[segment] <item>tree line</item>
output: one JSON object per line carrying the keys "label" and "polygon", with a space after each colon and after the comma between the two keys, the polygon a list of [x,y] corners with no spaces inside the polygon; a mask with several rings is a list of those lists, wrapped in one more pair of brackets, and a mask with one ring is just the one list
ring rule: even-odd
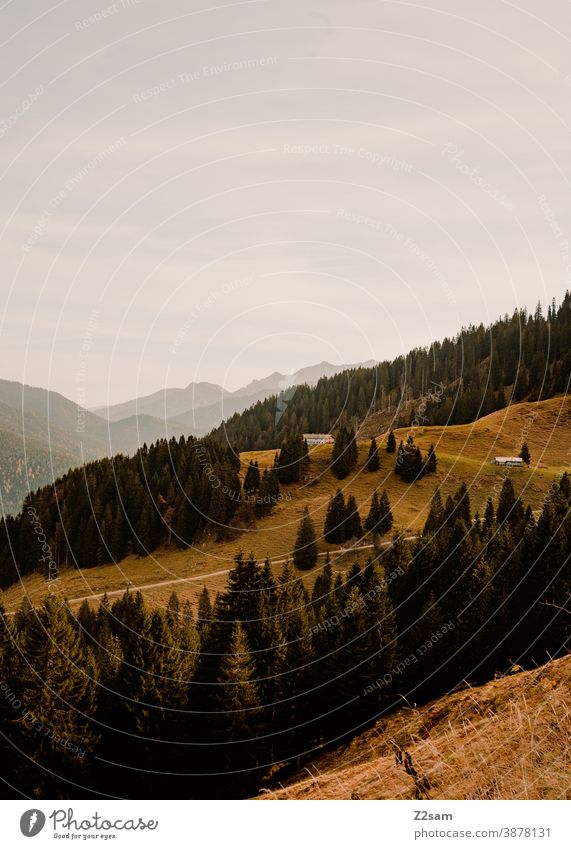
{"label": "tree line", "polygon": [[567,291],[559,307],[553,300],[545,317],[539,304],[533,314],[522,309],[491,324],[465,327],[454,337],[434,342],[430,347],[413,349],[408,354],[369,368],[356,368],[320,380],[315,387],[299,386],[291,398],[291,390],[257,403],[244,412],[233,416],[212,434],[220,441],[228,439],[242,450],[265,450],[279,447],[287,436],[307,432],[328,433],[338,429],[342,416],[360,421],[370,413],[380,410],[389,411],[394,415],[393,427],[408,426],[418,417],[418,411],[405,404],[417,398],[422,408],[422,423],[428,425],[461,424],[468,423],[506,406],[507,401],[541,400],[567,390],[571,371],[571,295]]}
{"label": "tree line", "polygon": [[395,533],[390,548],[340,574],[329,559],[310,588],[288,562],[277,576],[269,564],[238,554],[225,591],[212,599],[204,588],[195,611],[174,594],[165,608],[148,606],[140,594],[127,593],[111,604],[105,597],[95,610],[85,603],[76,614],[58,596],[49,596],[36,611],[25,602],[16,616],[0,615],[0,748],[8,794],[44,798],[107,796],[143,798],[236,798],[256,794],[260,787],[294,771],[324,745],[345,740],[383,714],[410,703],[432,699],[466,682],[479,683],[524,666],[534,666],[568,651],[571,637],[569,551],[571,547],[571,486],[566,474],[552,487],[537,518],[516,493],[508,475],[495,502],[490,497],[482,514],[473,515],[466,485],[444,499],[436,489],[422,534],[412,542]]}
{"label": "tree line", "polygon": [[277,474],[264,473],[259,482],[260,502],[244,503],[239,475],[240,461],[238,453],[228,445],[222,446],[213,439],[179,438],[142,447],[134,457],[119,456],[93,462],[69,472],[51,485],[42,488],[26,497],[21,514],[0,521],[0,586],[5,588],[33,570],[45,571],[49,564],[52,579],[61,566],[88,568],[119,560],[131,553],[145,555],[167,541],[185,548],[209,535],[220,540],[232,534],[235,521],[267,512],[279,497]]}

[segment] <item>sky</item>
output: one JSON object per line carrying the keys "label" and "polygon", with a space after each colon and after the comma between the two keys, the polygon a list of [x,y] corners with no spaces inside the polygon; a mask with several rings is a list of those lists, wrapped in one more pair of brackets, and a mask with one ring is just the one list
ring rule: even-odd
{"label": "sky", "polygon": [[88,407],[118,402],[162,388],[206,380],[234,389],[276,370],[288,373],[323,360],[338,363],[390,358],[518,308],[560,299],[571,283],[571,4],[564,2],[434,0],[416,3],[375,0],[248,0],[241,2],[162,0],[59,0],[5,0],[0,6],[0,292],[0,377],[54,389]]}

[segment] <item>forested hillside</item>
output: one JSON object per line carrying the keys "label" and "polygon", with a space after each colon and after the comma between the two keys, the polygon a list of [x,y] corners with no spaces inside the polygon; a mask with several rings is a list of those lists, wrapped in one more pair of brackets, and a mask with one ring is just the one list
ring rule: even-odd
{"label": "forested hillside", "polygon": [[6,587],[25,574],[38,569],[53,580],[60,566],[75,566],[87,568],[111,561],[120,561],[129,552],[148,554],[163,542],[174,540],[182,547],[190,546],[208,532],[220,539],[231,532],[230,524],[240,504],[239,458],[228,446],[222,447],[213,441],[180,438],[160,441],[148,448],[144,446],[132,459],[119,454],[112,459],[97,461],[71,471],[51,485],[38,490],[25,500],[22,514],[0,521],[0,587]]}
{"label": "forested hillside", "polygon": [[148,608],[140,594],[127,594],[111,606],[105,598],[96,611],[85,603],[76,617],[57,595],[48,596],[37,611],[25,605],[15,617],[1,616],[0,677],[4,691],[0,706],[2,760],[20,793],[48,798],[65,796],[74,781],[84,796],[103,795],[156,798],[158,781],[161,795],[174,798],[233,798],[252,795],[327,744],[342,741],[383,714],[407,704],[423,702],[463,685],[486,681],[513,668],[533,666],[568,652],[571,629],[569,610],[562,609],[571,590],[567,559],[571,544],[571,487],[566,473],[552,488],[538,519],[521,502],[507,476],[496,503],[488,502],[483,516],[473,516],[466,486],[442,503],[437,492],[422,536],[411,544],[397,536],[391,549],[335,579],[328,562],[309,593],[289,562],[276,580],[269,565],[238,555],[226,589],[214,600],[204,590],[197,617],[173,595],[166,608]]}
{"label": "forested hillside", "polygon": [[[408,425],[419,413],[403,403],[413,399],[423,399],[421,424],[461,424],[473,421],[514,401],[544,399],[566,390],[571,372],[571,296],[568,292],[558,308],[554,301],[544,316],[540,305],[532,316],[522,309],[486,328],[482,325],[465,328],[457,337],[435,342],[428,348],[413,349],[408,355],[380,363],[375,367],[354,369],[319,381],[315,388],[304,386],[258,403],[242,414],[233,416],[215,432],[216,437],[238,445],[241,450],[260,450],[278,447],[286,436],[299,432],[328,432],[336,428],[342,415],[362,421],[368,414],[381,409],[394,413],[394,427]],[[402,411],[405,407],[408,411],[406,419]]]}

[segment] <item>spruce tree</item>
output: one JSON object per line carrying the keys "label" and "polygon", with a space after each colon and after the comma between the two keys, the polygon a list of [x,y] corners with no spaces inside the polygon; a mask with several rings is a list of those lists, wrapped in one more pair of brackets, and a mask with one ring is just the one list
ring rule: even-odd
{"label": "spruce tree", "polygon": [[[93,725],[96,703],[96,668],[92,651],[83,647],[69,610],[57,596],[48,596],[40,608],[29,615],[18,637],[19,646],[26,663],[26,675],[19,683],[19,700],[27,713],[13,739],[42,769],[37,779],[41,796],[58,795],[62,790],[54,784],[55,776],[62,775],[69,780],[78,779],[91,759],[98,738]],[[42,733],[29,733],[32,726]],[[77,757],[78,749],[84,753],[82,758]]]}
{"label": "spruce tree", "polygon": [[493,502],[491,497],[488,497],[486,502],[484,514],[483,529],[484,533],[489,533],[494,526],[495,518],[495,514]]}
{"label": "spruce tree", "polygon": [[383,686],[377,689],[373,702],[386,702],[393,691],[392,681],[398,662],[397,624],[385,577],[384,568],[377,561],[367,564],[363,577],[361,591],[366,603],[365,609],[366,655],[368,659],[364,672],[365,686],[375,681],[383,681]]}
{"label": "spruce tree", "polygon": [[377,443],[375,438],[373,437],[371,441],[369,452],[366,464],[366,470],[370,472],[375,472],[379,470],[380,466],[380,462],[378,448]]}
{"label": "spruce tree", "polygon": [[198,614],[197,623],[199,632],[203,640],[203,642],[212,623],[213,613],[212,605],[208,588],[204,586],[199,597],[198,608]]}
{"label": "spruce tree", "polygon": [[338,430],[335,437],[335,441],[332,452],[331,468],[335,476],[339,479],[345,479],[356,464],[358,457],[358,452],[354,428],[348,429],[345,425],[341,425]]}
{"label": "spruce tree", "polygon": [[387,533],[393,528],[393,517],[387,492],[384,490],[382,494],[379,507],[380,507],[380,523],[378,529],[378,533],[383,534]]}
{"label": "spruce tree", "polygon": [[520,451],[519,456],[529,468],[529,466],[531,461],[531,457],[527,442],[524,442]]}
{"label": "spruce tree", "polygon": [[324,537],[326,542],[330,544],[342,543],[345,539],[344,532],[344,524],[346,516],[346,511],[345,500],[342,492],[339,488],[335,495],[331,498],[327,509],[324,527]]}
{"label": "spruce tree", "polygon": [[429,448],[425,465],[424,469],[424,473],[427,474],[435,473],[437,466],[437,459],[434,447],[432,444]]}
{"label": "spruce tree", "polygon": [[327,553],[325,563],[322,573],[318,575],[315,581],[312,596],[312,603],[314,611],[316,617],[318,617],[321,609],[327,598],[331,592],[333,587],[333,576],[330,556],[328,551]]}
{"label": "spruce tree", "polygon": [[280,484],[289,484],[301,481],[303,469],[307,466],[308,458],[307,447],[302,435],[298,433],[295,433],[283,442],[277,463]]}
{"label": "spruce tree", "polygon": [[343,535],[345,540],[360,539],[363,533],[362,528],[361,521],[355,497],[352,495],[347,499],[346,512],[343,529]]}
{"label": "spruce tree", "polygon": [[221,487],[214,487],[212,491],[208,512],[208,517],[213,527],[213,535],[216,540],[220,541],[224,538],[226,530],[226,499]]}
{"label": "spruce tree", "polygon": [[424,534],[436,534],[442,525],[444,511],[439,486],[434,491],[432,498],[428,516],[423,531]]}
{"label": "spruce tree", "polygon": [[309,513],[308,507],[306,507],[301,521],[297,533],[293,555],[294,564],[298,569],[305,570],[311,569],[316,566],[318,557],[315,529]]}
{"label": "spruce tree", "polygon": [[497,525],[501,525],[505,522],[510,528],[515,529],[524,519],[524,510],[520,500],[516,497],[512,481],[508,476],[504,481],[500,494],[496,513]]}
{"label": "spruce tree", "polygon": [[387,440],[386,451],[389,453],[395,453],[397,445],[396,444],[396,439],[393,430],[391,430],[388,435]]}
{"label": "spruce tree", "polygon": [[378,528],[380,524],[381,518],[380,505],[377,491],[375,490],[373,494],[370,508],[365,523],[365,529],[370,532],[379,533]]}
{"label": "spruce tree", "polygon": [[251,460],[248,467],[244,481],[243,488],[247,494],[251,494],[260,488],[260,482],[261,478],[258,463]]}
{"label": "spruce tree", "polygon": [[367,531],[380,535],[387,533],[392,528],[393,522],[393,517],[387,492],[384,490],[380,500],[377,491],[374,492],[369,513],[365,522],[365,527]]}
{"label": "spruce tree", "polygon": [[221,665],[218,679],[219,691],[217,702],[219,713],[218,719],[224,735],[229,742],[239,740],[246,741],[253,736],[260,720],[261,709],[255,677],[255,670],[245,632],[240,622],[235,622],[227,650]]}

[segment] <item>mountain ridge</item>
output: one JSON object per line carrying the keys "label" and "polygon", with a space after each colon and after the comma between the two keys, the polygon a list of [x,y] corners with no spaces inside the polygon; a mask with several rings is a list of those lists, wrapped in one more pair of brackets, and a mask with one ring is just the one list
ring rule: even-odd
{"label": "mountain ridge", "polygon": [[191,382],[185,387],[166,387],[144,396],[139,396],[117,404],[93,408],[90,412],[113,421],[133,415],[146,413],[159,418],[186,420],[193,411],[206,407],[222,406],[227,399],[247,399],[248,403],[243,409],[261,399],[262,393],[267,397],[294,386],[305,384],[311,386],[316,384],[320,378],[330,376],[357,367],[371,367],[377,361],[369,360],[363,363],[335,365],[326,361],[300,368],[297,372],[288,374],[276,371],[262,378],[254,379],[244,386],[232,391],[225,388],[221,385],[205,381]]}

